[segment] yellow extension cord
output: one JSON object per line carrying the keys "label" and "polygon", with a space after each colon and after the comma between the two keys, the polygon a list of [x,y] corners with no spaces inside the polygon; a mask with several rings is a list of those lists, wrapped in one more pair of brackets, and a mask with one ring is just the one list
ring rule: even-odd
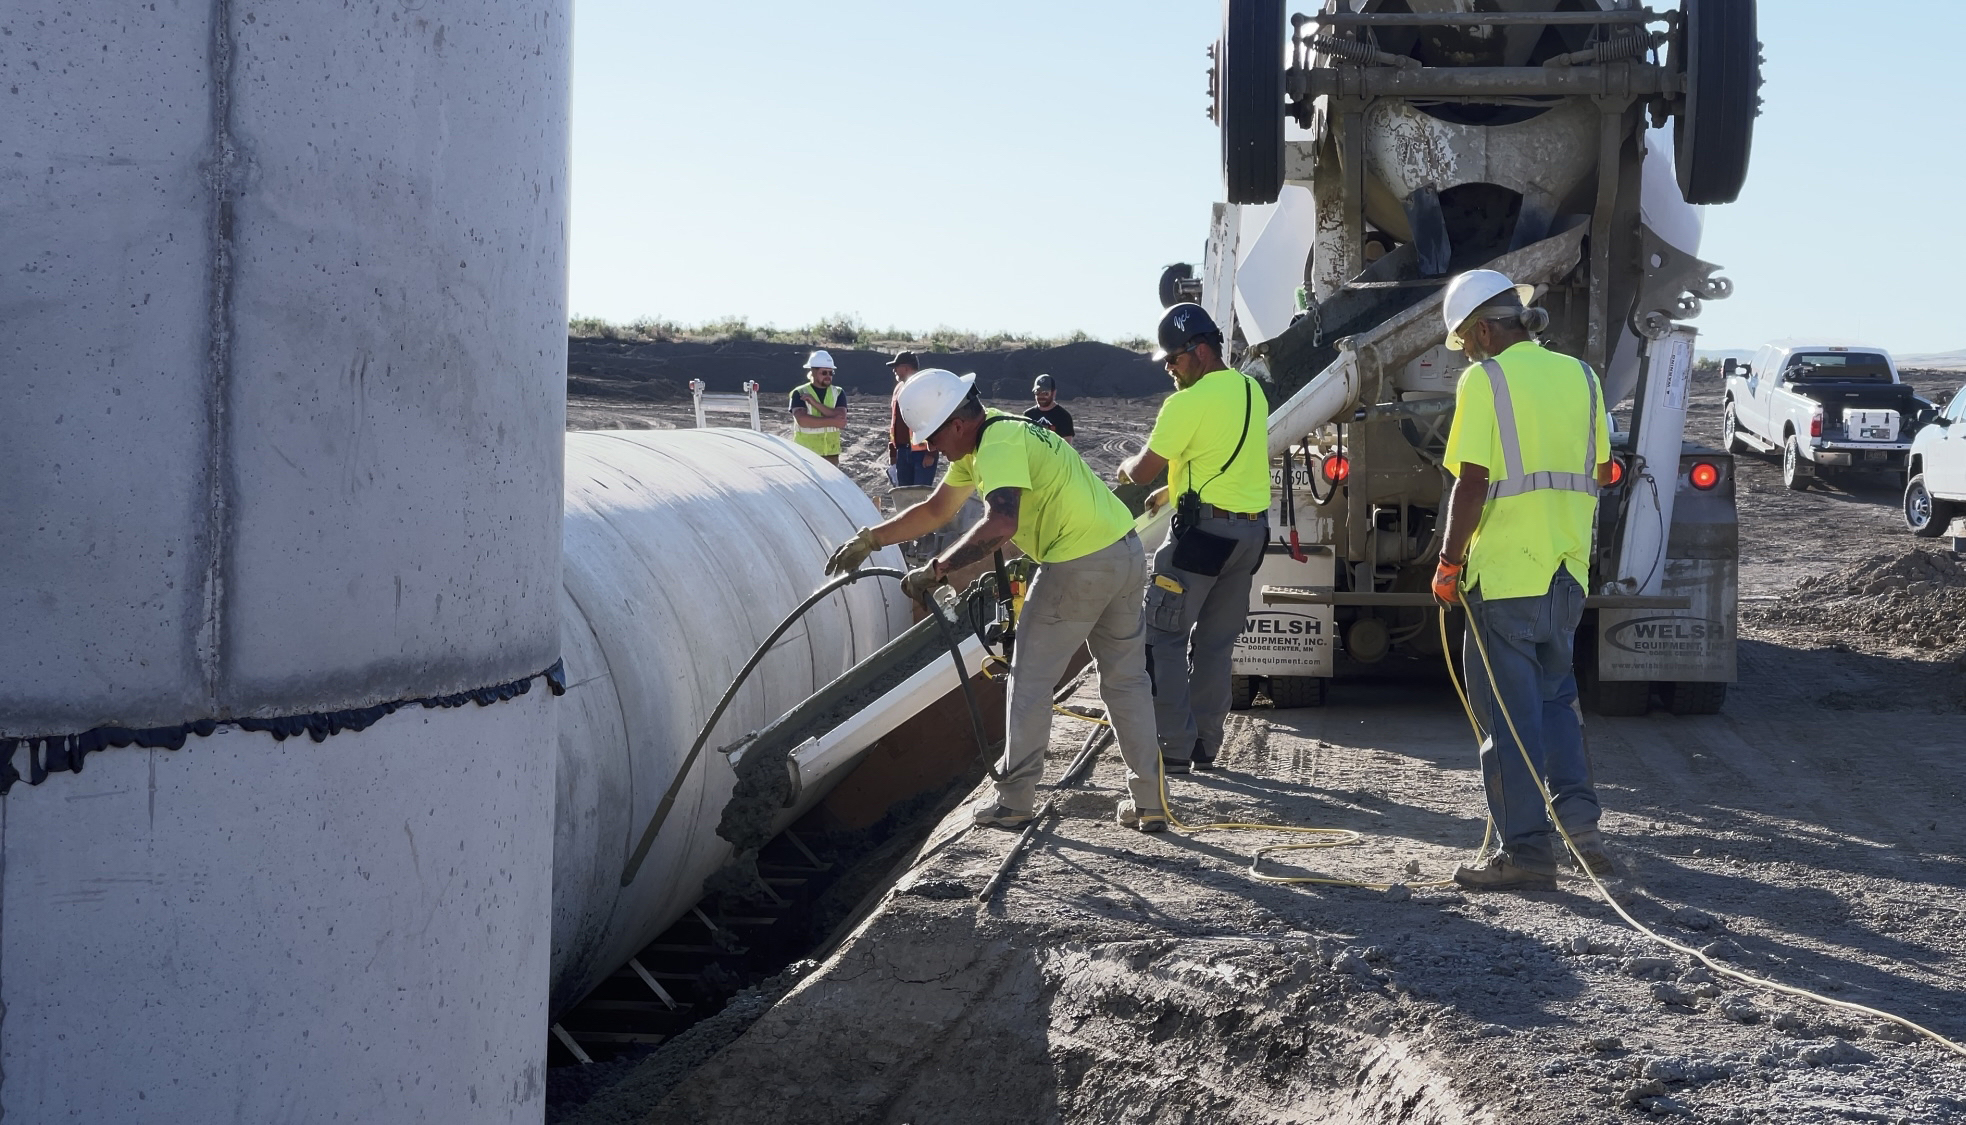
{"label": "yellow extension cord", "polygon": [[[1632,916],[1592,871],[1554,811],[1553,798],[1534,765],[1497,687],[1486,646],[1470,614],[1468,625],[1498,707],[1545,804],[1547,815],[1582,873],[1589,879],[1601,898],[1629,925],[1655,943],[1697,960],[1709,970],[1750,987],[1803,999],[1831,1008],[1863,1014],[1903,1027],[1966,1059],[1966,1047],[1911,1020],[1892,1013],[1762,978],[1720,963],[1699,950],[1663,936]],[[1269,883],[1339,886],[1384,891],[1394,884],[1315,876],[1282,876],[1265,874],[1257,868],[1263,856],[1274,852],[1331,848],[1356,844],[1364,838],[1360,832],[1344,829],[1229,822],[1190,825],[1178,819],[1168,796],[1165,770],[1157,770],[1160,793],[1169,824],[1189,834],[1207,831],[1262,831],[1324,836],[1318,842],[1264,846],[1253,853],[1249,870],[1252,878]],[[1437,611],[1444,660],[1454,689],[1479,743],[1486,740],[1470,700],[1455,671],[1446,628],[1444,606]],[[1054,704],[1054,711],[1076,719],[1111,726],[1109,721]],[[1493,818],[1489,818],[1475,862],[1485,857],[1494,835]],[[1449,879],[1405,884],[1410,887],[1431,888],[1456,885]]]}

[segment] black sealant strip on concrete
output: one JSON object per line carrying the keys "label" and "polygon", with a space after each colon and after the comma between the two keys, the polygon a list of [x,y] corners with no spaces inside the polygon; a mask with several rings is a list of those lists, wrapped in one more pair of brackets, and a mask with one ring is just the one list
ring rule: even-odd
{"label": "black sealant strip on concrete", "polygon": [[[82,772],[85,756],[101,749],[131,747],[180,750],[190,736],[208,737],[222,726],[272,734],[277,742],[304,734],[319,742],[342,732],[360,732],[394,711],[409,707],[456,708],[473,702],[484,707],[529,693],[534,680],[543,678],[554,696],[563,695],[567,687],[563,660],[557,660],[551,667],[528,677],[454,694],[399,700],[362,708],[264,718],[195,719],[175,726],[140,728],[105,726],[75,734],[0,739],[0,796],[9,792],[15,782],[25,779],[31,785],[40,785],[51,772]],[[15,765],[16,752],[24,745],[28,751],[28,771],[24,776]]]}

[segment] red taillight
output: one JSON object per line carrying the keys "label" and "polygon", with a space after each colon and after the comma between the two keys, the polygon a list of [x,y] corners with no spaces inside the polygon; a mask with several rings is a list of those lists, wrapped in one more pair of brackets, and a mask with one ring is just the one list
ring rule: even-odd
{"label": "red taillight", "polygon": [[1610,484],[1615,486],[1621,482],[1625,474],[1622,463],[1618,458],[1614,457],[1610,459]]}
{"label": "red taillight", "polygon": [[1810,423],[1810,436],[1813,438],[1822,436],[1823,432],[1823,416],[1820,409],[1812,415]]}
{"label": "red taillight", "polygon": [[1328,482],[1337,483],[1347,480],[1349,475],[1349,461],[1344,455],[1334,454],[1323,459],[1321,470],[1323,475]]}
{"label": "red taillight", "polygon": [[1707,462],[1696,462],[1692,467],[1689,473],[1689,481],[1697,490],[1710,490],[1718,484],[1720,474],[1717,466]]}

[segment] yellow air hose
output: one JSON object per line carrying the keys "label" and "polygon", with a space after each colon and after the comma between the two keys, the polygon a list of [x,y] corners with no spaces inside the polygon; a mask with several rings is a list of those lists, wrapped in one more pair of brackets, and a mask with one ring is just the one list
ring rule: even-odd
{"label": "yellow air hose", "polygon": [[[1711,971],[1751,987],[1808,1000],[1830,1008],[1867,1015],[1900,1026],[1926,1038],[1961,1057],[1966,1057],[1966,1047],[1906,1018],[1860,1004],[1840,1000],[1757,976],[1723,965],[1701,951],[1660,935],[1631,915],[1584,862],[1581,853],[1555,813],[1553,799],[1525,747],[1499,690],[1494,690],[1495,701],[1544,802],[1548,817],[1581,871],[1589,879],[1602,899],[1629,925],[1658,944],[1695,959]],[[1485,643],[1470,612],[1467,624],[1492,689],[1496,681]],[[1457,598],[1465,609],[1466,603],[1457,589]],[[1446,656],[1451,666],[1451,653]]]}
{"label": "yellow air hose", "polygon": [[[1657,944],[1693,958],[1713,972],[1751,987],[1811,1001],[1831,1008],[1863,1014],[1903,1027],[1965,1058],[1966,1047],[1904,1017],[1864,1005],[1836,999],[1750,974],[1722,964],[1699,950],[1662,936],[1632,916],[1590,869],[1556,815],[1552,796],[1528,754],[1499,691],[1484,640],[1469,612],[1467,626],[1476,646],[1497,705],[1545,804],[1546,813],[1582,873],[1589,879],[1601,898],[1630,926]],[[1248,872],[1261,882],[1348,887],[1384,891],[1394,884],[1318,876],[1283,876],[1264,873],[1258,868],[1264,855],[1278,852],[1342,847],[1360,843],[1364,836],[1356,830],[1243,822],[1185,823],[1178,818],[1169,797],[1164,769],[1158,771],[1159,788],[1169,824],[1182,832],[1227,831],[1262,831],[1320,836],[1317,842],[1269,845],[1254,850]],[[1446,627],[1446,607],[1439,607],[1437,614],[1444,661],[1457,697],[1479,745],[1486,738],[1455,668]],[[1474,863],[1486,858],[1494,836],[1494,823],[1489,818]],[[1078,719],[1110,725],[1109,721],[1055,705],[1056,712]],[[1441,888],[1455,886],[1451,878],[1404,884],[1412,888]],[[1457,590],[1457,600],[1467,608]]]}

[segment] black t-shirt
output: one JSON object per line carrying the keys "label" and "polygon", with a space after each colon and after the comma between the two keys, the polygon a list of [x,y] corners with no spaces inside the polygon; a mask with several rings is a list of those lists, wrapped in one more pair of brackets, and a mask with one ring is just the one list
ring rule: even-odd
{"label": "black t-shirt", "polygon": [[1050,429],[1067,439],[1074,437],[1075,433],[1070,413],[1063,406],[1055,405],[1047,411],[1034,406],[1024,412],[1025,417]]}

